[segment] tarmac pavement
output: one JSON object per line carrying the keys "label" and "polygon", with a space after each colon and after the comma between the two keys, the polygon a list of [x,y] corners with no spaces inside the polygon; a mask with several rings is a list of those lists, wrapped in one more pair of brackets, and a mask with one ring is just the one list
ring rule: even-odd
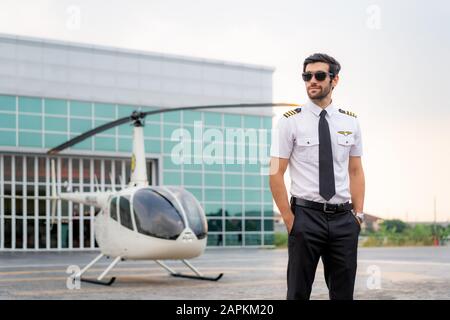
{"label": "tarmac pavement", "polygon": [[[203,256],[189,261],[206,276],[214,276],[223,272],[225,276],[217,282],[195,280],[168,276],[167,272],[152,261],[125,261],[118,264],[107,277],[112,276],[117,277],[116,283],[108,287],[82,282],[79,289],[70,285],[68,267],[73,266],[83,267],[99,253],[93,252],[0,252],[0,299],[190,299],[208,300],[247,299],[286,299],[286,279],[287,249],[254,249],[248,248],[236,249],[224,248],[222,249],[207,249]],[[358,269],[355,288],[355,299],[450,299],[450,246],[442,247],[363,248],[358,249]],[[323,276],[323,266],[319,263],[311,299],[328,299],[328,293]],[[85,274],[87,278],[96,278],[112,260],[103,259]],[[178,271],[191,273],[180,261],[168,261],[168,265]]]}

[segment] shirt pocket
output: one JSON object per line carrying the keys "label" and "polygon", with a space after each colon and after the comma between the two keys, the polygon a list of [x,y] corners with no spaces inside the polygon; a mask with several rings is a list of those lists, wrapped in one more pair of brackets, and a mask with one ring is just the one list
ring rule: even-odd
{"label": "shirt pocket", "polygon": [[319,143],[318,138],[300,138],[296,140],[296,152],[299,160],[305,162],[309,162],[314,163],[318,162],[319,158]]}
{"label": "shirt pocket", "polygon": [[337,140],[338,144],[337,149],[337,160],[342,162],[342,161],[348,160],[351,147],[355,144],[354,137],[352,136],[343,136],[339,135]]}

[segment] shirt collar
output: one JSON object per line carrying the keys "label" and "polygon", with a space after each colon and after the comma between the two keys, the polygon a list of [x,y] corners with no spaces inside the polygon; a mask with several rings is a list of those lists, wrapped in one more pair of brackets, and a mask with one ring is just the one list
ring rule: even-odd
{"label": "shirt collar", "polygon": [[[319,117],[321,112],[323,109],[314,103],[310,100],[308,100],[308,102],[306,104],[307,109],[311,111],[314,114]],[[336,110],[332,100],[332,102],[323,110],[326,110],[328,115],[331,116]]]}

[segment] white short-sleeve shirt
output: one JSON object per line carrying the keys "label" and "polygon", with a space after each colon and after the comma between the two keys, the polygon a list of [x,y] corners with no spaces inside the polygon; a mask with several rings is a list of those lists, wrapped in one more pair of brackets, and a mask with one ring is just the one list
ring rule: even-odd
{"label": "white short-sleeve shirt", "polygon": [[[327,202],[319,193],[319,141],[318,130],[321,108],[310,101],[302,107],[287,113],[278,121],[278,128],[274,129],[270,154],[274,157],[289,159],[289,167],[291,179],[291,195],[307,200],[319,202]],[[351,200],[348,167],[350,155],[359,157],[363,155],[361,131],[356,116],[352,113],[338,108],[332,103],[324,109],[328,112],[326,118],[329,125],[332,147],[336,194],[327,203],[343,203]]]}

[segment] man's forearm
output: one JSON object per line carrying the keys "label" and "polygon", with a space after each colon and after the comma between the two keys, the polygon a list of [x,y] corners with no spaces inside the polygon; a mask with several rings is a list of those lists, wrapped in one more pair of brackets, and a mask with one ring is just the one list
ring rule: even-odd
{"label": "man's forearm", "polygon": [[365,189],[365,179],[363,170],[358,170],[357,172],[351,173],[349,174],[350,182],[350,189],[353,206],[353,210],[356,212],[363,212],[364,203]]}
{"label": "man's forearm", "polygon": [[274,174],[270,176],[270,186],[273,197],[276,204],[283,218],[285,214],[290,213],[290,206],[286,188],[284,181],[283,175],[279,174]]}

